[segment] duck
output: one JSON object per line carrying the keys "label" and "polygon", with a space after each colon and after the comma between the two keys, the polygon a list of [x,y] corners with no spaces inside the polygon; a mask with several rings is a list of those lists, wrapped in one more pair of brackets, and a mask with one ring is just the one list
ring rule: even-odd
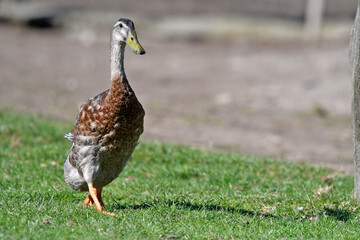
{"label": "duck", "polygon": [[81,206],[95,206],[99,212],[111,215],[115,215],[105,211],[102,196],[102,188],[107,185],[117,178],[127,164],[139,142],[139,139],[144,130],[144,121],[145,111],[135,94],[129,83],[124,70],[124,56],[126,44],[130,47],[135,54],[144,55],[145,51],[138,40],[134,24],[130,19],[120,18],[113,26],[110,39],[110,54],[111,88],[93,97],[82,103],[73,128],[71,132],[64,136],[73,143],[63,165],[65,182],[73,189],[82,192],[88,192],[89,194]]}

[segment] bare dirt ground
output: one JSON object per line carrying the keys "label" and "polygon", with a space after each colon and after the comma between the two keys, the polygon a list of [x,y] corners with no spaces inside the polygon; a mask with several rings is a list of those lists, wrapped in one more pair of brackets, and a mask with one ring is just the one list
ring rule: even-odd
{"label": "bare dirt ground", "polygon": [[[347,37],[334,41],[325,41],[315,44],[290,41],[279,42],[265,41],[243,41],[196,39],[191,40],[160,38],[151,32],[138,30],[139,39],[148,54],[138,57],[127,50],[125,61],[125,67],[129,80],[146,111],[144,139],[158,140],[195,146],[213,150],[234,151],[252,155],[269,156],[294,161],[303,161],[311,164],[327,166],[350,173],[353,169],[350,115],[350,69],[348,61],[348,41]],[[100,31],[93,31],[86,28],[75,29],[37,30],[11,25],[0,25],[0,107],[11,107],[26,111],[33,111],[55,118],[74,121],[79,107],[82,101],[99,93],[110,86],[109,71],[109,32],[111,28]]]}

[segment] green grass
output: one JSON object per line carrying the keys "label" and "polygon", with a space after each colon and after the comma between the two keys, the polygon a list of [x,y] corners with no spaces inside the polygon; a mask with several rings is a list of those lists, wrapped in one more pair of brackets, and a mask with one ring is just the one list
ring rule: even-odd
{"label": "green grass", "polygon": [[[353,177],[337,173],[324,169],[254,157],[248,157],[235,154],[221,154],[197,150],[187,147],[145,142],[138,147],[133,157],[119,178],[104,189],[103,193],[107,211],[115,212],[121,217],[113,217],[100,214],[93,208],[81,208],[81,204],[87,195],[70,189],[63,180],[62,164],[71,144],[62,136],[71,130],[71,124],[58,122],[41,117],[14,113],[3,109],[0,113],[0,162],[2,170],[0,174],[0,239],[159,239],[159,235],[175,235],[183,239],[296,239],[300,238],[329,239],[357,239],[360,235],[360,221],[358,205],[352,201]],[[320,188],[330,187],[329,193],[320,192],[316,195]]]}

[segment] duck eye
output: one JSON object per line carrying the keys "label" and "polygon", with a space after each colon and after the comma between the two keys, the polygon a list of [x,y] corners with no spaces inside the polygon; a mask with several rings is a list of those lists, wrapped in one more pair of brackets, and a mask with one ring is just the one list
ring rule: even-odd
{"label": "duck eye", "polygon": [[120,23],[119,27],[122,28],[124,26]]}

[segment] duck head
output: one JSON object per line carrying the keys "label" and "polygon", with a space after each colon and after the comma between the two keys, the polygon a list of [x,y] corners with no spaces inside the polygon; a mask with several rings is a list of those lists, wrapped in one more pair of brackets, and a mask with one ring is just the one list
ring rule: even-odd
{"label": "duck head", "polygon": [[137,34],[136,33],[134,24],[130,19],[122,18],[121,17],[114,25],[112,32],[112,38],[115,43],[120,44],[127,44],[132,49],[135,54],[139,54],[141,55],[145,54],[145,50],[144,49],[139,42],[137,38]]}

